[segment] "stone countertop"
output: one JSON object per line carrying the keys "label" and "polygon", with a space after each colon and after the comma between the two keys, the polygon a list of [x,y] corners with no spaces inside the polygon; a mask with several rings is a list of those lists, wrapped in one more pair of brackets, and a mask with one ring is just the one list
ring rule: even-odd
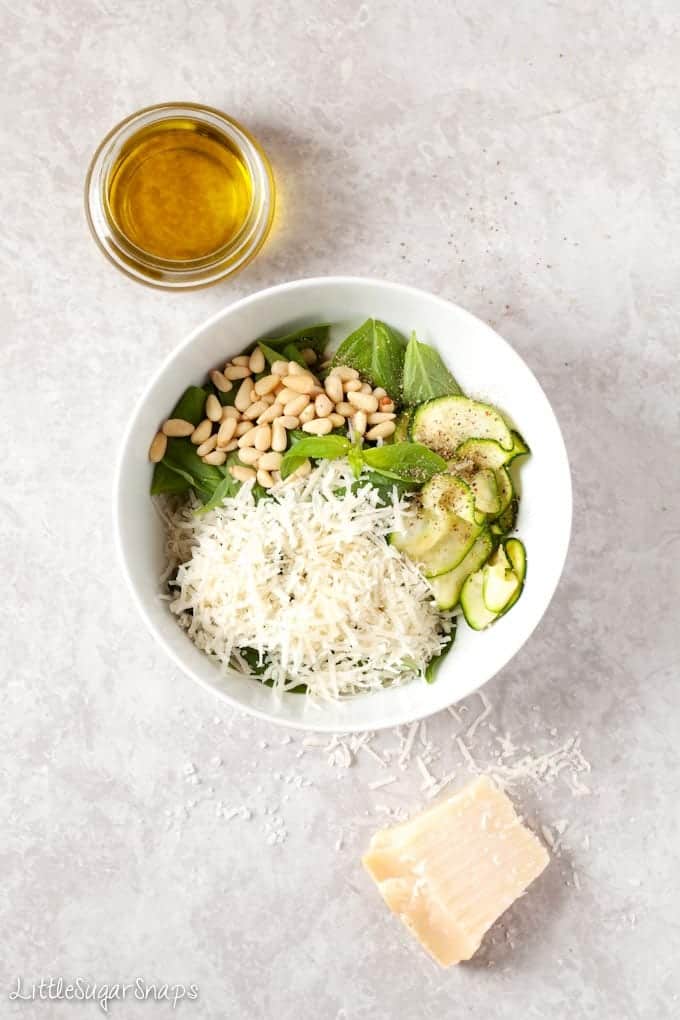
{"label": "stone countertop", "polygon": [[[676,3],[495,2],[253,2],[29,0],[0,10],[3,76],[0,159],[2,402],[6,422],[0,530],[5,592],[2,634],[2,1017],[51,1019],[101,1015],[95,1006],[6,1000],[18,977],[199,984],[197,1002],[113,1003],[114,1016],[362,1020],[443,1017],[658,1020],[680,1016],[677,767],[679,691],[678,373],[680,152]],[[518,657],[484,689],[492,710],[467,737],[483,701],[469,698],[458,720],[444,712],[414,738],[432,773],[466,775],[456,732],[483,762],[498,754],[505,736],[533,753],[558,752],[578,734],[591,774],[565,769],[551,783],[519,785],[513,796],[526,817],[558,846],[550,869],[492,931],[476,961],[444,973],[436,968],[388,913],[358,863],[372,829],[424,802],[420,767],[383,767],[363,748],[345,769],[342,752],[302,746],[301,737],[227,711],[178,673],[146,634],[119,574],[110,533],[112,467],[123,426],[149,374],[188,330],[233,299],[286,279],[335,273],[372,275],[414,284],[453,299],[500,330],[535,371],[560,417],[574,473],[575,523],[567,570],[548,614]],[[281,196],[274,234],[261,256],[237,278],[207,290],[175,296],[142,288],[120,275],[98,254],[84,223],[81,187],[90,154],[113,123],[144,104],[178,98],[220,106],[248,124],[272,156]],[[388,733],[369,745],[381,754],[399,741]],[[393,785],[370,788],[393,773]]]}

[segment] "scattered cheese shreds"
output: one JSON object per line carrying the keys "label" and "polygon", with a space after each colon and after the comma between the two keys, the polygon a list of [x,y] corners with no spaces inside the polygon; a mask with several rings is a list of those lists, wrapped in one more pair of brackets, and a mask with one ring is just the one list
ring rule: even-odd
{"label": "scattered cheese shreds", "polygon": [[251,671],[237,649],[254,649],[261,678],[284,690],[306,683],[310,695],[322,699],[340,698],[412,680],[422,675],[427,663],[445,647],[451,620],[437,611],[430,588],[415,565],[384,540],[387,534],[402,527],[409,506],[395,496],[389,505],[380,505],[378,491],[369,485],[357,485],[346,461],[323,462],[308,478],[284,483],[271,491],[274,498],[255,501],[249,483],[221,506],[201,515],[185,504],[167,518],[169,556],[191,553],[178,567],[176,579],[170,583],[171,607],[195,644],[224,665]]}

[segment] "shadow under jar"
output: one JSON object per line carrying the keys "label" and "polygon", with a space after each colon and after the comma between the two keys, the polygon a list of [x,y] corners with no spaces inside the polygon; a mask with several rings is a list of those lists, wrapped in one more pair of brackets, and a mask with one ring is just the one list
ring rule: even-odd
{"label": "shadow under jar", "polygon": [[123,272],[142,283],[166,289],[188,289],[210,285],[244,267],[255,256],[267,238],[274,216],[275,192],[272,171],[263,150],[240,124],[215,109],[194,104],[162,104],[134,113],[112,130],[99,146],[90,165],[85,186],[86,213],[93,236],[105,255]]}

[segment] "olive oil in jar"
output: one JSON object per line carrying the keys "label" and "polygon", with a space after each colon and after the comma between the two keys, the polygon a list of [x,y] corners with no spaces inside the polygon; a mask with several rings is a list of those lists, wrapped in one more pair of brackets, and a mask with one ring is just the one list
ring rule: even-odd
{"label": "olive oil in jar", "polygon": [[180,118],[164,120],[140,131],[130,139],[113,166],[108,179],[108,205],[112,219],[120,233],[133,245],[158,259],[180,262],[203,259],[225,247],[239,234],[251,209],[253,186],[247,166],[240,152],[227,137],[201,122]]}

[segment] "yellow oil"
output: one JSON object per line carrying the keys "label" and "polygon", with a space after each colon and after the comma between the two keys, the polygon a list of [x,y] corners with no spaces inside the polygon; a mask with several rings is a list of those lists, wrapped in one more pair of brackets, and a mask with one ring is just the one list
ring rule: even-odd
{"label": "yellow oil", "polygon": [[252,182],[247,168],[240,154],[227,138],[190,119],[167,120],[140,132],[130,140],[112,169],[108,184],[108,202],[111,215],[119,231],[134,245],[157,258],[172,261],[187,261],[209,256],[228,244],[241,230],[251,206]]}

